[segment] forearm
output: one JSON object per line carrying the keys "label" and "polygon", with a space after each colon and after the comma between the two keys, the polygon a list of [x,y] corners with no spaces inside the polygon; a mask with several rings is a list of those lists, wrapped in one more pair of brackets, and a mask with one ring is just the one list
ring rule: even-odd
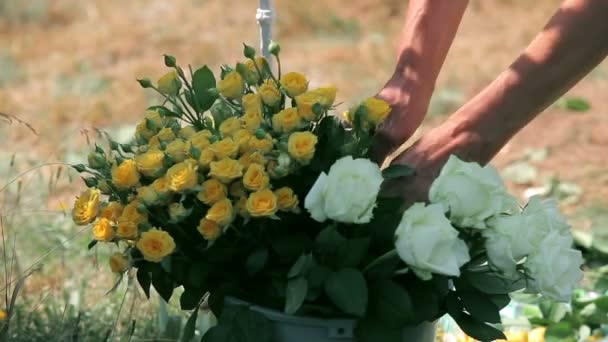
{"label": "forearm", "polygon": [[506,144],[508,140],[543,110],[550,105],[603,60],[608,52],[608,1],[600,0],[566,0],[545,28],[514,63],[483,91],[455,114],[447,124],[452,128],[451,137],[461,137],[457,141],[465,141],[464,145],[458,148],[461,155],[470,160],[486,163]]}

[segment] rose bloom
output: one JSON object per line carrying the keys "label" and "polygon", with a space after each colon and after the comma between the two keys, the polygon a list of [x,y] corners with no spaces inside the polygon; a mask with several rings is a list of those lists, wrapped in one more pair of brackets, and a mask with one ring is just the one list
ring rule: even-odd
{"label": "rose bloom", "polygon": [[291,157],[302,164],[306,164],[314,157],[315,149],[318,139],[313,133],[307,131],[303,132],[295,132],[290,135],[288,141],[288,151]]}
{"label": "rose bloom", "polygon": [[206,148],[211,144],[209,140],[210,135],[206,133],[208,132],[203,131],[199,131],[193,135],[188,139],[188,145],[196,148],[201,151]]}
{"label": "rose bloom", "polygon": [[261,94],[254,93],[250,93],[245,95],[242,97],[242,104],[245,112],[250,112],[261,113],[262,111],[262,99],[260,95]]}
{"label": "rose bloom", "polygon": [[156,149],[151,149],[144,153],[136,156],[134,158],[138,171],[142,174],[147,177],[158,177],[163,173],[164,169],[164,165],[165,155],[163,151]]}
{"label": "rose bloom", "polygon": [[210,148],[214,153],[217,159],[230,158],[234,158],[237,156],[239,148],[238,144],[235,143],[233,139],[229,138],[225,138],[212,144]]}
{"label": "rose bloom", "polygon": [[176,246],[172,237],[166,232],[153,227],[149,231],[142,233],[140,240],[136,244],[137,249],[141,252],[145,260],[153,262],[159,262],[166,256],[172,253]]}
{"label": "rose bloom", "polygon": [[95,240],[102,241],[110,241],[114,238],[115,234],[111,221],[105,218],[98,218],[95,222],[93,226],[93,233]]}
{"label": "rose bloom", "polygon": [[78,225],[85,225],[91,223],[96,217],[99,209],[100,203],[100,198],[101,194],[99,190],[95,188],[89,188],[82,193],[76,200],[73,208],[72,215],[73,221]]}
{"label": "rose bloom", "polygon": [[243,186],[249,190],[256,191],[264,189],[269,186],[269,177],[262,165],[253,163],[249,166],[243,177]]}
{"label": "rose bloom", "polygon": [[308,121],[313,121],[317,118],[317,114],[315,114],[313,110],[313,106],[317,103],[321,104],[324,101],[320,95],[314,91],[310,91],[297,96],[295,99],[298,112],[299,116],[304,119]]}
{"label": "rose bloom", "polygon": [[189,147],[184,140],[180,139],[176,139],[167,145],[165,152],[174,162],[180,162],[184,161],[187,157],[189,152]]}
{"label": "rose bloom", "polygon": [[137,169],[136,162],[131,159],[127,159],[118,165],[114,164],[111,171],[112,179],[112,183],[119,189],[124,190],[135,186],[139,183],[140,179],[140,175]]}
{"label": "rose bloom", "polygon": [[189,159],[174,165],[170,168],[168,170],[165,177],[169,180],[169,188],[173,191],[180,193],[185,192],[183,191],[191,190],[198,185],[198,175],[197,171],[198,167],[198,162],[192,159]]}
{"label": "rose bloom", "polygon": [[215,154],[213,150],[209,148],[202,150],[199,157],[198,162],[199,167],[204,170],[208,170],[210,166],[211,162],[212,162],[216,160]]}
{"label": "rose bloom", "polygon": [[250,138],[248,142],[248,146],[250,151],[259,151],[263,153],[269,153],[273,148],[273,142],[271,136],[269,135],[261,139],[255,136],[255,135]]}
{"label": "rose bloom", "polygon": [[288,187],[283,187],[278,189],[274,192],[277,199],[277,203],[279,210],[286,211],[292,211],[298,207],[299,201],[297,195],[295,195],[292,189]]}
{"label": "rose bloom", "polygon": [[239,158],[239,162],[243,167],[244,169],[248,168],[251,164],[256,164],[265,165],[267,162],[267,160],[262,153],[261,153],[257,151],[255,152],[246,153]]}
{"label": "rose bloom", "polygon": [[283,75],[280,81],[281,85],[286,91],[289,96],[293,98],[305,92],[308,88],[308,82],[305,76],[299,73],[295,72],[290,72]]}
{"label": "rose bloom", "polygon": [[366,119],[374,125],[377,125],[383,122],[391,111],[391,109],[387,102],[383,100],[373,97],[371,97],[364,101],[363,105],[366,109],[367,113]]}
{"label": "rose bloom", "polygon": [[239,147],[239,151],[240,153],[244,153],[249,150],[249,140],[251,139],[252,135],[248,130],[244,129],[239,129],[234,133],[232,137]]}
{"label": "rose bloom", "polygon": [[219,161],[213,162],[210,163],[210,169],[209,176],[213,177],[219,180],[224,183],[229,183],[235,179],[242,177],[243,173],[243,168],[241,164],[236,160],[230,158],[226,158]]}
{"label": "rose bloom", "polygon": [[205,217],[207,219],[215,222],[222,227],[227,226],[231,223],[234,216],[233,206],[230,200],[226,198],[224,198],[211,206],[207,213]]}
{"label": "rose bloom", "polygon": [[328,109],[332,106],[335,101],[337,91],[338,90],[334,87],[328,86],[330,87],[323,87],[313,90],[319,97],[319,102],[324,108]]}
{"label": "rose bloom", "polygon": [[243,90],[244,84],[242,76],[236,71],[232,71],[225,76],[224,79],[220,80],[217,84],[217,88],[220,94],[228,99],[237,99],[241,98]]}
{"label": "rose bloom", "polygon": [[108,202],[105,206],[103,206],[100,212],[99,217],[105,218],[111,221],[117,221],[121,214],[124,208],[124,207],[120,202],[114,201],[110,201],[112,202]]}
{"label": "rose bloom", "polygon": [[203,237],[206,240],[212,241],[217,239],[222,233],[222,228],[214,221],[205,218],[201,219],[197,228],[199,232]]}
{"label": "rose bloom", "polygon": [[245,129],[247,129],[249,132],[254,133],[260,126],[263,120],[264,120],[262,114],[258,112],[245,112],[245,113],[241,118],[242,123]]}
{"label": "rose bloom", "polygon": [[268,79],[259,87],[258,91],[261,97],[264,104],[271,107],[275,106],[279,102],[281,98],[281,94],[274,81],[270,79]]}
{"label": "rose bloom", "polygon": [[248,197],[246,205],[247,210],[249,214],[253,217],[262,217],[273,216],[278,209],[277,198],[275,194],[269,189],[265,189],[258,191],[254,192]]}
{"label": "rose bloom", "polygon": [[294,107],[290,108],[287,108],[280,112],[276,114],[272,117],[272,122],[273,130],[278,133],[289,133],[299,128],[302,123],[302,119],[298,113],[298,109]]}
{"label": "rose bloom", "polygon": [[235,198],[238,198],[246,195],[245,189],[243,183],[240,181],[236,181],[232,183],[231,183],[229,187],[229,195]]}
{"label": "rose bloom", "polygon": [[220,125],[220,131],[223,137],[231,136],[234,133],[241,128],[241,124],[240,120],[236,117],[230,117],[223,121]]}
{"label": "rose bloom", "polygon": [[137,198],[145,204],[150,206],[159,204],[160,202],[160,198],[158,193],[150,186],[142,186],[138,188],[137,189]]}
{"label": "rose bloom", "polygon": [[226,185],[215,179],[209,179],[202,183],[201,187],[202,187],[201,191],[198,193],[197,197],[199,200],[207,205],[211,205],[227,197],[227,190]]}
{"label": "rose bloom", "polygon": [[109,264],[112,272],[115,273],[122,273],[126,271],[129,267],[130,265],[129,261],[122,253],[116,252],[110,256],[109,260]]}
{"label": "rose bloom", "polygon": [[191,210],[186,209],[182,203],[178,202],[176,203],[172,203],[168,208],[169,216],[172,222],[179,222],[186,218],[186,217],[190,215],[191,211]]}
{"label": "rose bloom", "polygon": [[169,194],[172,191],[169,187],[169,180],[164,175],[163,177],[157,178],[150,186],[161,196]]}
{"label": "rose bloom", "polygon": [[183,127],[179,130],[178,136],[183,139],[189,139],[194,136],[197,132],[195,128],[192,126],[188,125]]}
{"label": "rose bloom", "polygon": [[138,224],[137,222],[125,219],[119,219],[117,226],[116,233],[117,236],[124,239],[135,239],[138,234]]}
{"label": "rose bloom", "polygon": [[158,132],[156,136],[158,137],[159,141],[164,142],[168,142],[172,141],[176,139],[176,135],[170,127],[167,127],[163,128]]}

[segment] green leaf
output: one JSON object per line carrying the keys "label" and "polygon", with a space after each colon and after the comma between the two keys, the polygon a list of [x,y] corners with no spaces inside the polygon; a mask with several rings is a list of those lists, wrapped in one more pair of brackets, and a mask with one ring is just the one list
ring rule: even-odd
{"label": "green leaf", "polygon": [[184,292],[180,295],[180,306],[182,310],[192,310],[197,307],[198,307],[201,300],[205,293],[201,289],[191,288],[186,288]]}
{"label": "green leaf", "polygon": [[302,277],[297,277],[288,281],[286,289],[286,298],[284,312],[291,315],[297,312],[297,311],[301,306],[306,298],[308,289],[308,283],[306,278]]}
{"label": "green leaf", "polygon": [[185,325],[182,334],[181,342],[190,342],[194,336],[195,332],[196,324],[199,310],[197,305],[196,307],[192,312]]}
{"label": "green leaf", "polygon": [[313,256],[310,254],[302,254],[296,261],[287,274],[287,278],[292,278],[297,277],[303,275],[307,275],[310,268],[314,262]]}
{"label": "green leaf", "polygon": [[144,268],[139,268],[136,273],[136,277],[146,296],[149,300],[150,296],[151,276],[149,271]]}
{"label": "green leaf", "polygon": [[503,332],[493,327],[475,319],[471,316],[465,313],[461,313],[455,317],[453,316],[456,322],[463,331],[468,335],[480,341],[484,342],[488,342],[493,341],[499,339],[507,339]]}
{"label": "green leaf", "polygon": [[414,309],[410,295],[406,289],[391,280],[385,279],[380,279],[372,283],[370,287],[370,307],[369,309],[370,315],[383,322],[389,327],[394,328],[399,328],[415,322],[417,318]]}
{"label": "green leaf", "polygon": [[569,338],[574,338],[575,333],[575,329],[570,322],[564,321],[548,326],[544,336],[546,342],[562,342]]}
{"label": "green leaf", "polygon": [[358,238],[347,240],[341,245],[338,248],[338,253],[337,262],[340,267],[355,267],[359,265],[367,255],[371,240],[368,236],[364,238]]}
{"label": "green leaf", "polygon": [[497,306],[498,310],[500,310],[507,306],[511,301],[511,297],[507,294],[497,294],[493,295],[488,295],[488,298]]}
{"label": "green leaf", "polygon": [[391,179],[411,176],[415,174],[415,169],[407,165],[395,164],[393,164],[383,170],[382,173],[384,179]]}
{"label": "green leaf", "polygon": [[487,297],[478,293],[472,292],[458,292],[459,297],[460,297],[463,304],[467,311],[476,319],[483,322],[496,323],[500,323],[501,319],[499,313],[498,307]]}
{"label": "green leaf", "polygon": [[200,112],[203,112],[209,109],[213,104],[217,97],[209,89],[216,87],[216,81],[212,71],[206,66],[202,67],[194,72],[192,82],[192,86],[195,92],[196,100],[200,106]]}
{"label": "green leaf", "polygon": [[232,328],[229,326],[218,325],[213,327],[206,332],[201,341],[202,342],[239,342],[232,332]]}
{"label": "green leaf", "polygon": [[358,341],[363,342],[399,342],[403,341],[402,330],[401,328],[392,328],[388,327],[379,319],[367,317],[367,316],[358,322],[355,333]]}
{"label": "green leaf", "polygon": [[160,114],[166,117],[170,117],[181,118],[181,114],[175,112],[163,106],[153,106],[146,108],[149,110],[156,111]]}
{"label": "green leaf", "polygon": [[594,300],[594,302],[596,306],[605,312],[608,312],[608,296],[603,296],[598,298]]}
{"label": "green leaf", "polygon": [[334,226],[328,226],[319,233],[315,241],[316,247],[323,251],[334,251],[347,241],[336,229]]}
{"label": "green leaf", "polygon": [[323,284],[327,278],[332,272],[327,266],[320,265],[315,262],[311,267],[307,277],[309,288],[321,288]]}
{"label": "green leaf", "polygon": [[248,256],[246,263],[246,269],[249,276],[255,275],[263,269],[266,264],[268,260],[269,254],[267,249],[258,249]]}
{"label": "green leaf", "polygon": [[408,291],[411,299],[412,305],[416,310],[416,319],[419,321],[434,321],[440,314],[440,308],[441,306],[438,292],[433,287],[433,283],[429,282],[421,282],[408,286]]}
{"label": "green leaf", "polygon": [[462,276],[471,286],[484,293],[493,294],[506,294],[525,288],[525,279],[521,278],[517,280],[512,280],[500,277],[498,274],[478,273],[467,273]]}
{"label": "green leaf", "polygon": [[331,274],[325,281],[325,292],[333,303],[345,313],[361,317],[366,313],[368,301],[368,291],[366,281],[362,273],[358,270],[351,268],[345,268]]}
{"label": "green leaf", "polygon": [[307,235],[301,232],[298,232],[287,235],[275,237],[272,242],[272,247],[277,254],[281,257],[290,260],[299,256],[306,251],[310,250],[312,243]]}
{"label": "green leaf", "polygon": [[89,250],[93,248],[98,242],[98,240],[93,240],[87,245],[87,249],[89,249]]}
{"label": "green leaf", "polygon": [[584,112],[588,111],[591,107],[590,103],[586,99],[579,97],[572,97],[568,98],[562,98],[555,103],[558,108],[566,109],[571,111],[580,112]]}

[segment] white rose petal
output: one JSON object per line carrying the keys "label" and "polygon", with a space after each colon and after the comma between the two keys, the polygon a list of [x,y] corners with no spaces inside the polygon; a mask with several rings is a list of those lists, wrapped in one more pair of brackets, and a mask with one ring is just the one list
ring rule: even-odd
{"label": "white rose petal", "polygon": [[486,227],[485,220],[497,214],[514,211],[517,207],[517,200],[508,194],[500,177],[495,169],[491,166],[482,167],[476,163],[465,163],[452,154],[438,176],[430,187],[429,196],[431,202],[441,204],[450,214],[450,220],[459,226],[482,229]]}
{"label": "white rose petal", "polygon": [[340,222],[361,224],[370,222],[383,179],[380,168],[374,163],[367,159],[353,159],[350,155],[336,161],[331,167],[328,174],[321,174],[305,198],[305,207],[314,219],[321,222],[328,218]]}
{"label": "white rose petal", "polygon": [[580,251],[570,248],[573,240],[567,236],[560,235],[557,231],[553,231],[543,239],[538,250],[529,256],[524,264],[526,271],[533,279],[532,287],[548,298],[564,302],[569,302],[574,289],[583,277],[581,266],[584,261]]}
{"label": "white rose petal", "polygon": [[418,276],[425,280],[431,277],[429,272],[451,276],[459,276],[461,266],[468,262],[470,258],[467,246],[458,236],[458,232],[445,216],[442,206],[435,204],[427,206],[421,203],[416,203],[404,212],[403,216],[395,232],[396,238],[395,244],[397,252],[402,260],[411,267]]}

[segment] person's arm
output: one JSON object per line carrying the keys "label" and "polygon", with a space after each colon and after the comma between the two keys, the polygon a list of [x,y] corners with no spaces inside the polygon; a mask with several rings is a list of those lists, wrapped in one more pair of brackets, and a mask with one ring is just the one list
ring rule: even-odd
{"label": "person's arm", "polygon": [[513,64],[479,94],[461,108],[442,125],[432,130],[401,155],[396,158],[396,162],[416,166],[419,176],[411,186],[418,197],[425,197],[428,187],[450,155],[454,154],[465,160],[486,164],[508,141],[514,135],[537,115],[555,101],[603,60],[608,55],[608,1],[600,0],[566,0],[544,29]]}
{"label": "person's arm", "polygon": [[385,100],[392,106],[392,113],[379,130],[377,137],[377,143],[373,154],[376,160],[381,160],[403,143],[413,134],[425,117],[437,77],[446,57],[468,3],[468,0],[410,0],[408,7],[405,25],[401,34],[398,53],[398,61],[393,75],[377,96]]}

